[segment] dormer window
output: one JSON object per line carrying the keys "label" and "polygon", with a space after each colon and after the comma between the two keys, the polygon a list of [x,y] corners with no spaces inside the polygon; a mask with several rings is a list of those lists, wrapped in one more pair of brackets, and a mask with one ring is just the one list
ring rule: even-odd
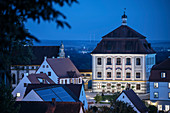
{"label": "dormer window", "polygon": [[165,78],[166,77],[166,73],[165,72],[161,72],[161,78]]}

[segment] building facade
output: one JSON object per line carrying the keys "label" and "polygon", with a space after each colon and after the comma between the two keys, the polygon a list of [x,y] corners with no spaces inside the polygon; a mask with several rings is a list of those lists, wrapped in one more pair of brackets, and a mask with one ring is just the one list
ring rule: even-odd
{"label": "building facade", "polygon": [[127,87],[132,89],[137,93],[145,93],[147,92],[149,88],[149,84],[147,81],[149,78],[151,68],[155,63],[155,52],[151,47],[150,43],[146,42],[146,37],[137,32],[128,26],[127,25],[127,16],[124,14],[122,17],[122,25],[106,35],[102,37],[102,39],[95,49],[91,52],[92,58],[92,91],[95,92],[120,92]]}
{"label": "building facade", "polygon": [[151,74],[149,79],[150,83],[150,104],[155,105],[158,109],[160,111],[169,111],[170,109],[170,57],[161,63],[157,65],[153,66],[152,71],[151,69]]}

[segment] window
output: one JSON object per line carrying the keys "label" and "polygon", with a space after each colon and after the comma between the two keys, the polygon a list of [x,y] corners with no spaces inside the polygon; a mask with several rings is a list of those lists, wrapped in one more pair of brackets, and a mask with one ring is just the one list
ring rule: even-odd
{"label": "window", "polygon": [[98,58],[97,60],[97,64],[100,65],[101,65],[101,58]]}
{"label": "window", "polygon": [[98,89],[101,89],[101,83],[98,83],[97,86]]}
{"label": "window", "polygon": [[47,68],[50,66],[46,65],[46,69]]}
{"label": "window", "polygon": [[165,78],[166,77],[166,73],[165,72],[161,72],[161,78]]}
{"label": "window", "polygon": [[140,78],[140,72],[137,72],[136,74],[136,78]]}
{"label": "window", "polygon": [[131,73],[127,72],[126,74],[126,78],[131,78]]}
{"label": "window", "polygon": [[34,69],[34,66],[32,66],[31,69]]}
{"label": "window", "polygon": [[42,73],[44,72],[39,72]]}
{"label": "window", "polygon": [[162,111],[162,105],[158,105],[158,110],[161,111]]}
{"label": "window", "polygon": [[22,72],[22,75],[21,73],[23,79],[24,75]]}
{"label": "window", "polygon": [[116,74],[116,78],[121,78],[121,72],[117,72]]}
{"label": "window", "polygon": [[81,83],[81,78],[79,78],[79,83]]}
{"label": "window", "polygon": [[61,80],[61,84],[63,84],[63,80]]}
{"label": "window", "polygon": [[51,76],[51,72],[48,72],[48,76]]}
{"label": "window", "polygon": [[20,97],[20,93],[16,93],[18,94],[15,96]]}
{"label": "window", "polygon": [[158,92],[154,92],[154,98],[158,98],[159,97]]}
{"label": "window", "polygon": [[170,91],[168,94],[168,98],[170,98]]}
{"label": "window", "polygon": [[165,111],[169,111],[170,109],[169,110],[169,105],[165,105]]}
{"label": "window", "polygon": [[65,81],[65,84],[67,84],[67,78]]}
{"label": "window", "polygon": [[107,65],[111,65],[111,58],[107,58]]}
{"label": "window", "polygon": [[116,65],[121,65],[121,58],[117,58],[117,62]]}
{"label": "window", "polygon": [[15,84],[16,84],[16,75],[14,74],[12,74],[12,83]]}
{"label": "window", "polygon": [[76,79],[74,79],[74,84],[76,84]]}
{"label": "window", "polygon": [[126,65],[131,65],[131,59],[130,58],[126,58]]}
{"label": "window", "polygon": [[140,90],[140,84],[136,84],[136,90]]}
{"label": "window", "polygon": [[157,82],[154,83],[154,88],[158,88],[159,87]]}
{"label": "window", "polygon": [[107,78],[111,78],[111,72],[107,72]]}
{"label": "window", "polygon": [[140,58],[136,58],[136,65],[141,65],[141,63]]}
{"label": "window", "polygon": [[111,89],[111,83],[107,83],[107,89]]}
{"label": "window", "polygon": [[98,72],[97,75],[98,78],[101,78],[101,72]]}
{"label": "window", "polygon": [[27,87],[27,83],[24,83],[24,87]]}
{"label": "window", "polygon": [[43,68],[45,68],[45,65],[43,65]]}
{"label": "window", "polygon": [[170,88],[170,83],[168,83],[168,88]]}
{"label": "window", "polygon": [[86,76],[92,76],[90,74],[86,74]]}
{"label": "window", "polygon": [[71,85],[73,82],[72,77],[70,80]]}

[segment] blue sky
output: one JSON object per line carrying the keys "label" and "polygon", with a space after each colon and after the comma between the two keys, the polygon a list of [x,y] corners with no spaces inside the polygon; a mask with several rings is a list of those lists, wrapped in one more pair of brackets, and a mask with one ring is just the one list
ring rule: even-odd
{"label": "blue sky", "polygon": [[31,20],[27,22],[26,26],[32,34],[41,40],[97,40],[101,40],[102,36],[110,32],[121,25],[121,17],[123,14],[124,8],[126,8],[126,13],[128,17],[127,24],[129,26],[138,32],[147,37],[147,40],[170,40],[170,0],[79,0],[79,4],[74,4],[70,7],[66,6],[62,8],[56,8],[60,11],[64,13],[67,17],[66,21],[70,24],[72,28],[70,29],[66,27],[64,29],[60,28],[57,29],[55,23],[42,22],[38,24],[32,21]]}

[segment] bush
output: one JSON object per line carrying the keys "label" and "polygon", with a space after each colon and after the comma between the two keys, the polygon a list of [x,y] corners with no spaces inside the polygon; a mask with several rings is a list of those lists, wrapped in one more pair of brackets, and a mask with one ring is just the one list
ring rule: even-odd
{"label": "bush", "polygon": [[98,93],[94,98],[94,100],[97,102],[95,103],[99,103],[102,99],[102,98]]}

